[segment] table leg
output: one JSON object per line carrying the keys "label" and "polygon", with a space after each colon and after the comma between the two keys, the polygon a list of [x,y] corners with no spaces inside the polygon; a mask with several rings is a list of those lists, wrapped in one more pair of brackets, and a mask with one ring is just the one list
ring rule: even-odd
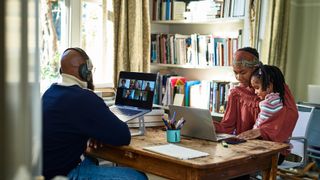
{"label": "table leg", "polygon": [[278,159],[278,155],[276,154],[277,155],[273,155],[271,161],[271,167],[262,171],[263,179],[264,180],[276,180],[277,171]]}

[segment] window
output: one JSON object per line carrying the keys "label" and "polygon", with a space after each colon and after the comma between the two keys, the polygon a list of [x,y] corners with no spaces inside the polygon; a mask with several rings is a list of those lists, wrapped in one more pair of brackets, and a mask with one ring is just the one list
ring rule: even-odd
{"label": "window", "polygon": [[106,86],[106,84],[113,84],[113,73],[114,69],[113,58],[114,51],[113,46],[113,21],[108,19],[108,15],[112,10],[112,1],[104,1],[108,4],[104,4],[102,0],[83,0],[81,10],[81,41],[81,47],[85,49],[93,62],[95,68],[94,77],[94,81],[97,86]]}
{"label": "window", "polygon": [[64,41],[61,32],[63,23],[62,22],[62,17],[64,10],[64,0],[58,1],[41,1],[41,8],[40,12],[41,14],[40,19],[41,31],[40,37],[41,41],[40,62],[40,83],[41,89],[39,90],[43,93],[52,83],[57,81],[59,77],[59,63],[61,50],[59,48]]}
{"label": "window", "polygon": [[60,59],[62,51],[68,47],[80,47],[86,51],[93,63],[95,68],[93,75],[96,87],[108,87],[113,86],[114,58],[114,50],[113,15],[113,2],[108,0],[82,0],[80,4],[78,0],[51,0],[47,1],[41,1],[41,38],[42,42],[41,61],[41,92],[44,92],[53,82],[57,82],[59,78],[59,73]]}

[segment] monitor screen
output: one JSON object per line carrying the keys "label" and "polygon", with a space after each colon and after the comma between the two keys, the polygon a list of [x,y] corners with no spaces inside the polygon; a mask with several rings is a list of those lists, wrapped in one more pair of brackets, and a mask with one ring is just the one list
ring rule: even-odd
{"label": "monitor screen", "polygon": [[125,105],[138,107],[143,108],[152,108],[152,104],[153,100],[154,92],[156,85],[156,80],[157,76],[156,74],[148,73],[126,72],[120,72],[119,80],[118,83],[116,101],[116,105]]}

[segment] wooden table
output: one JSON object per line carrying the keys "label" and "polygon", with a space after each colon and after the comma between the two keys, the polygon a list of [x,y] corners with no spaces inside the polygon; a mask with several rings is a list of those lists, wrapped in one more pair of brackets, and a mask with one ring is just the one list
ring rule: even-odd
{"label": "wooden table", "polygon": [[276,179],[278,153],[289,146],[285,144],[258,140],[250,140],[245,143],[234,145],[229,145],[227,149],[219,143],[209,141],[182,137],[181,142],[176,145],[178,145],[209,153],[209,156],[200,158],[186,160],[182,160],[144,150],[143,147],[166,144],[165,132],[160,129],[151,129],[147,129],[145,136],[139,136],[133,137],[130,145],[121,147],[107,146],[98,149],[88,148],[87,153],[94,157],[100,158],[122,165],[132,167],[138,170],[171,179],[188,179],[192,180],[201,179],[227,179],[255,172],[259,170],[263,170],[263,179]]}

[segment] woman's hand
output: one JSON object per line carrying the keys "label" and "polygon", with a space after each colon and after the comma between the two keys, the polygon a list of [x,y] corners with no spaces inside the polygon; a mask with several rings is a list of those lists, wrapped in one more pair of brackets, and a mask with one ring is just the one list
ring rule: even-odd
{"label": "woman's hand", "polygon": [[255,139],[261,136],[261,134],[260,129],[252,129],[247,131],[246,131],[242,133],[237,136],[239,138],[248,140],[251,139]]}

